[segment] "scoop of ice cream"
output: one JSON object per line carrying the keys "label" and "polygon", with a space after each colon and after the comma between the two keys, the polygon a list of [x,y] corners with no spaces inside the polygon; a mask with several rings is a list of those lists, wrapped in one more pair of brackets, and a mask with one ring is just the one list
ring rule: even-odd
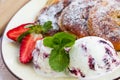
{"label": "scoop of ice cream", "polygon": [[109,73],[116,69],[119,65],[120,61],[116,52],[114,49],[113,45],[108,41],[102,38],[93,36],[88,36],[90,37],[79,38],[81,39],[76,40],[75,44],[73,46],[70,51],[69,56],[70,54],[70,59],[69,70],[71,75],[76,77],[90,80],[93,78],[95,78],[99,76],[101,76],[107,73]]}
{"label": "scoop of ice cream", "polygon": [[53,70],[51,68],[49,64],[49,56],[51,52],[52,48],[47,47],[43,45],[43,40],[38,40],[36,44],[36,48],[34,50],[32,54],[33,54],[33,62],[35,71],[41,75],[47,77],[67,77],[67,74],[66,76],[65,72],[56,72]]}

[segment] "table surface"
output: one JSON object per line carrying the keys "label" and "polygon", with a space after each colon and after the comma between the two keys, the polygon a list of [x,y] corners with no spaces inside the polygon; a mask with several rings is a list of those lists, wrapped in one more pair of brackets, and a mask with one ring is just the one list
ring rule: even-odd
{"label": "table surface", "polygon": [[[6,26],[10,20],[18,10],[22,7],[29,1],[31,0],[0,0],[0,80],[19,80],[13,76],[8,70],[5,66],[2,59],[1,55],[2,53],[1,49],[2,45],[1,47],[2,42],[1,44],[2,37],[1,39],[2,33],[3,33]],[[13,4],[14,2],[14,6]]]}

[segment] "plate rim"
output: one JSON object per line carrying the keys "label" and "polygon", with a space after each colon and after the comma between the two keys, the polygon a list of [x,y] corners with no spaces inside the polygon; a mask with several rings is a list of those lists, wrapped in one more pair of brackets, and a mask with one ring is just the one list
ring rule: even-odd
{"label": "plate rim", "polygon": [[[16,78],[20,80],[24,80],[22,78],[18,77],[19,76],[15,74],[8,66],[5,62],[4,58],[3,57],[3,50],[1,48],[1,55],[0,53],[1,57],[1,58],[7,70]],[[2,35],[1,42],[2,43],[3,41],[3,37]],[[2,48],[2,44],[1,45]]]}

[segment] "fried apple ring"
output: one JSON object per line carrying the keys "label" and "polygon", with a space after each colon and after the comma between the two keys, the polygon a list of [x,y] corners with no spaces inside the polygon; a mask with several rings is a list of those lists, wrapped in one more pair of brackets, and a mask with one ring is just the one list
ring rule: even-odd
{"label": "fried apple ring", "polygon": [[78,37],[80,38],[86,36],[88,36],[89,35],[88,30],[87,21],[89,16],[89,12],[91,8],[95,5],[95,1],[93,0],[77,0],[73,1],[70,5],[65,8],[61,14],[61,16],[59,18],[58,23],[62,31],[66,31],[74,34]]}
{"label": "fried apple ring", "polygon": [[92,8],[89,15],[90,15],[88,21],[88,26],[90,35],[98,36],[106,39],[111,41],[113,44],[116,50],[120,50],[120,4],[116,1],[118,0],[114,1],[116,0],[101,0],[101,2],[97,4],[97,5]]}

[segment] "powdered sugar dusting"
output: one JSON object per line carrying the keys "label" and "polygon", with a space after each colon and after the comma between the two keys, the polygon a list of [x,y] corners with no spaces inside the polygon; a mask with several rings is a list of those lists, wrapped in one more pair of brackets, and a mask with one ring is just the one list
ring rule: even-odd
{"label": "powdered sugar dusting", "polygon": [[64,25],[69,25],[67,24],[72,25],[77,24],[81,25],[81,27],[85,28],[86,24],[86,20],[88,16],[89,8],[90,7],[94,5],[94,2],[89,2],[87,3],[86,1],[82,0],[77,0],[73,2],[65,9],[63,15],[64,15],[63,19],[64,17],[63,24]]}
{"label": "powdered sugar dusting", "polygon": [[87,21],[89,14],[89,10],[95,5],[96,1],[90,0],[76,0],[74,1],[68,6],[63,10],[61,16],[60,15],[58,22],[59,20],[59,25],[68,31],[69,31],[77,35],[77,36],[82,37],[88,35],[87,29],[88,31]]}
{"label": "powdered sugar dusting", "polygon": [[[119,27],[120,25],[116,23],[120,22],[120,19],[119,21],[118,17],[120,14],[120,5],[117,1],[113,0],[101,0],[101,2],[94,6],[90,12],[90,18],[88,19],[92,19],[92,26],[94,31],[93,34],[95,33],[97,35],[101,37],[113,38],[112,37],[120,38],[120,27]],[[118,39],[113,39],[116,40]]]}
{"label": "powdered sugar dusting", "polygon": [[96,11],[97,15],[96,16],[100,17],[104,17],[104,15],[108,14],[109,11],[112,11],[110,10],[114,8],[115,9],[120,9],[118,6],[118,3],[114,0],[101,0],[101,2],[97,3],[95,6],[95,8],[98,8],[97,13]]}
{"label": "powdered sugar dusting", "polygon": [[61,2],[60,0],[58,4],[54,4],[54,5],[48,7],[48,9],[47,7],[43,13],[41,13],[38,19],[40,22],[40,24],[43,24],[48,21],[52,21],[53,25],[52,23],[53,27],[53,29],[57,29],[58,31],[59,28],[57,24],[57,18],[55,17],[57,13],[58,14],[64,7],[64,5],[63,0],[61,0]]}

